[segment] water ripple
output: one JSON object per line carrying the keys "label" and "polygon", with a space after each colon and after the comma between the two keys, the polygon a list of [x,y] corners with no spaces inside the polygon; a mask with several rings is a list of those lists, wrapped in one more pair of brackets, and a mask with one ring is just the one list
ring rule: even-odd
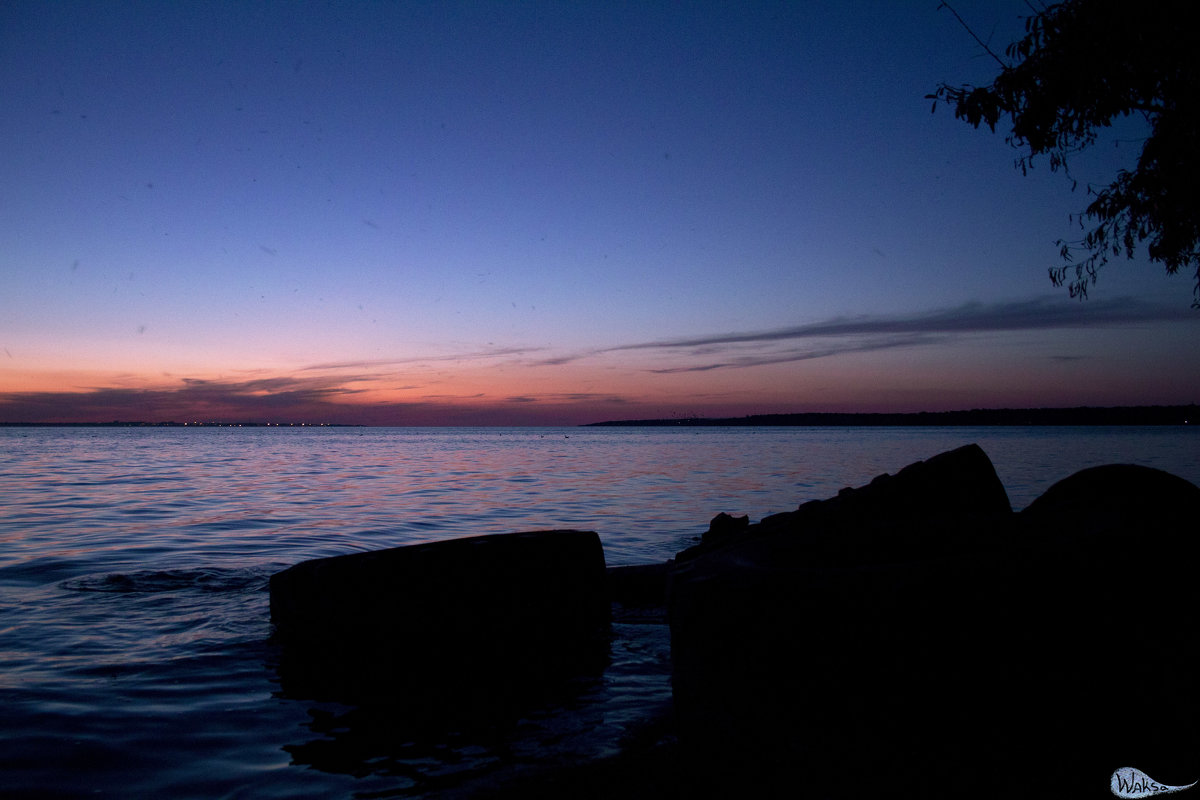
{"label": "water ripple", "polygon": [[47,796],[282,797],[420,794],[431,789],[468,794],[511,769],[610,755],[669,699],[669,639],[665,626],[623,626],[604,678],[587,687],[576,706],[543,709],[522,722],[514,736],[499,742],[453,741],[420,745],[383,739],[382,749],[313,770],[291,764],[290,752],[347,754],[334,746],[348,709],[285,699],[274,676],[266,584],[270,574],[305,559],[468,535],[554,528],[597,530],[609,565],[663,561],[705,531],[709,518],[722,511],[759,519],[975,440],[989,453],[1016,509],[1023,507],[1055,481],[1085,467],[1111,462],[1146,463],[1200,483],[1200,433],[1170,429],[593,429],[580,430],[269,429],[0,429],[0,707],[0,772],[9,793]]}
{"label": "water ripple", "polygon": [[209,568],[186,570],[152,570],[84,576],[61,581],[61,588],[74,591],[131,593],[136,592],[172,592],[186,589],[210,592],[224,592],[265,591],[270,573],[260,568],[236,570]]}

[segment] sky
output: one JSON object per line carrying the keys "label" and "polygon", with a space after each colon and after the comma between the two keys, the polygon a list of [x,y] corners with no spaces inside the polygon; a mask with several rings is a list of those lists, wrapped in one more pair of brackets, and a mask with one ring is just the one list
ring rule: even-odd
{"label": "sky", "polygon": [[[1200,403],[1200,313],[1191,309],[1191,276],[1170,276],[1146,259],[1112,261],[1082,303],[1048,281],[1061,239],[1077,239],[1086,193],[1042,164],[1023,177],[1002,133],[974,130],[925,98],[940,83],[988,83],[995,65],[937,0],[881,2],[55,2],[8,1],[0,14],[0,422],[207,420],[405,425],[562,425],[608,420],[820,411],[899,411]],[[997,51],[1023,31],[1024,2],[960,0],[953,7]],[[1120,129],[1072,162],[1074,177],[1104,183],[1136,157],[1138,131]]]}

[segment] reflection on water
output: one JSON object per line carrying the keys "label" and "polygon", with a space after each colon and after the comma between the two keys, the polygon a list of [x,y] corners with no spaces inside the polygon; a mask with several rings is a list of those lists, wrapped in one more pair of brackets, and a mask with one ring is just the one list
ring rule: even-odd
{"label": "reflection on water", "polygon": [[467,686],[459,698],[447,698],[444,687],[433,687],[450,706],[444,715],[432,717],[419,713],[430,709],[422,702],[414,718],[414,705],[401,698],[356,704],[303,702],[309,716],[307,736],[283,747],[295,763],[335,774],[396,781],[396,787],[419,793],[452,788],[466,795],[519,778],[616,755],[633,735],[670,715],[670,653],[667,626],[661,621],[615,624],[611,660],[600,675],[576,676],[546,687],[522,704],[492,703]]}
{"label": "reflection on water", "polygon": [[669,705],[669,638],[662,620],[617,621],[609,664],[600,675],[490,728],[420,737],[399,733],[381,710],[290,698],[279,684],[268,616],[266,580],[272,573],[303,559],[458,536],[553,528],[597,530],[610,565],[660,562],[692,542],[719,510],[761,518],[974,440],[985,448],[1017,509],[1070,472],[1100,463],[1129,462],[1159,467],[1200,483],[1200,433],[1175,429],[717,429],[417,430],[359,429],[0,429],[0,706],[0,769],[6,793],[58,796],[276,797],[420,794],[476,790],[530,772],[611,755]]}

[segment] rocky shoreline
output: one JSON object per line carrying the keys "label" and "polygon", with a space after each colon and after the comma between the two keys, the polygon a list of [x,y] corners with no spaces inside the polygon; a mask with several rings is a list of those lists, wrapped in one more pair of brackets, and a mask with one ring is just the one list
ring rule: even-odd
{"label": "rocky shoreline", "polygon": [[670,625],[673,709],[649,715],[619,756],[592,764],[503,778],[496,793],[530,796],[667,797],[726,790],[744,796],[1033,796],[1110,797],[1109,778],[1118,769],[1135,766],[1165,784],[1184,785],[1200,777],[1200,690],[1193,685],[1200,652],[1188,625],[1197,606],[1194,573],[1200,487],[1161,471],[1123,464],[1089,469],[1058,482],[1022,512],[1015,513],[984,451],[973,444],[917,463],[853,489],[759,521],[719,513],[699,543],[665,564],[605,568],[598,537],[590,532],[554,531],[467,538],[305,562],[271,577],[271,613],[283,654],[278,668],[284,695],[351,702],[400,737],[468,726],[495,726],[532,706],[569,695],[578,680],[601,672],[618,622]]}

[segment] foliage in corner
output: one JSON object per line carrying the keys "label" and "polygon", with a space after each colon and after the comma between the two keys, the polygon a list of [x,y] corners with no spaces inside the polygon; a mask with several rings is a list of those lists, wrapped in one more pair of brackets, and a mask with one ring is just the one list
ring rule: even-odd
{"label": "foliage in corner", "polygon": [[[1121,170],[1108,186],[1086,188],[1091,201],[1078,219],[1082,230],[1085,218],[1095,223],[1078,242],[1058,241],[1062,263],[1048,270],[1054,285],[1067,285],[1071,296],[1085,298],[1099,268],[1122,253],[1129,259],[1144,242],[1149,259],[1163,264],[1170,275],[1182,269],[1195,270],[1193,308],[1200,308],[1200,123],[1195,106],[1200,99],[1200,62],[1196,50],[1200,29],[1189,3],[1166,0],[1067,0],[1037,10],[1025,20],[1025,36],[1007,47],[1002,58],[976,36],[952,7],[943,3],[999,66],[999,72],[989,86],[941,84],[927,99],[951,103],[957,117],[977,128],[984,123],[994,132],[1004,118],[1012,123],[1006,142],[1022,152],[1016,163],[1024,174],[1037,156],[1046,156],[1052,172],[1060,169],[1070,178],[1068,157],[1095,143],[1099,131],[1123,116],[1142,115],[1150,130],[1133,170]],[[1076,262],[1074,253],[1082,247],[1087,256]]]}

